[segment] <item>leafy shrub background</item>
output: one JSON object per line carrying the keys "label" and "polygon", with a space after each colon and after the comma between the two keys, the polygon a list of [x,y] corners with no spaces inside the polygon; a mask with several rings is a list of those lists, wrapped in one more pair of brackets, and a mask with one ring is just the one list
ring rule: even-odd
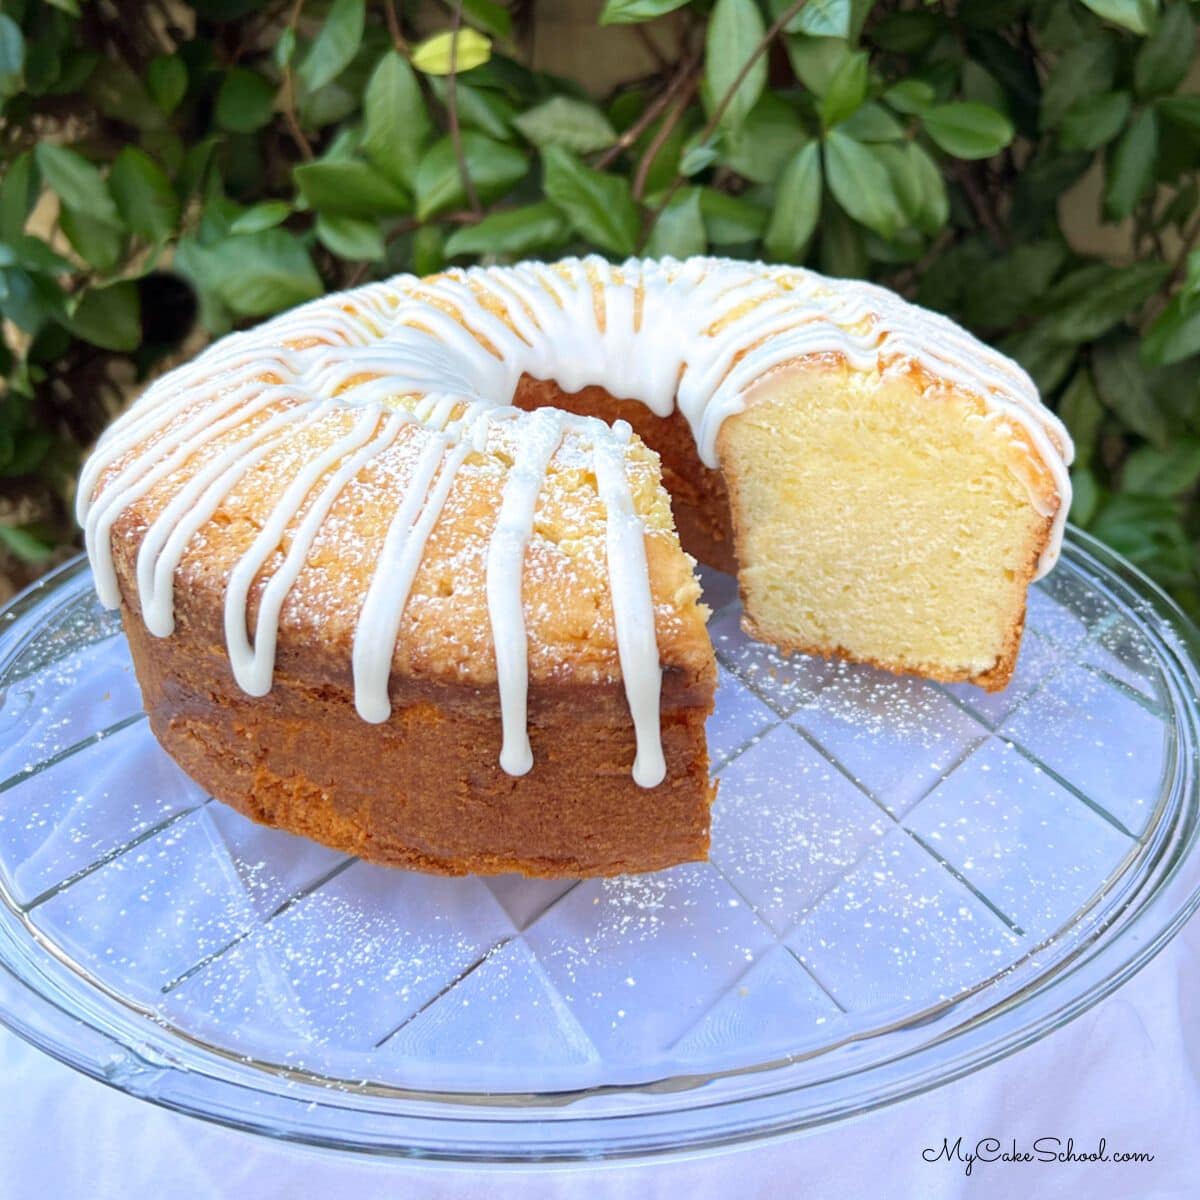
{"label": "leafy shrub background", "polygon": [[[453,0],[447,5],[367,0],[15,1],[0,14],[0,306],[6,387],[0,411],[0,542],[36,570],[76,539],[67,509],[78,459],[110,415],[147,376],[212,337],[327,291],[404,270],[428,273],[450,264],[595,250],[607,255],[716,253],[808,264],[834,275],[872,277],[959,319],[1024,362],[1078,441],[1074,517],[1141,565],[1199,613],[1197,482],[1200,477],[1200,95],[1188,91],[1198,10],[1179,0],[980,0],[938,4],[813,0],[607,0],[597,20],[654,49],[656,69],[604,96],[522,64],[535,11],[528,1]],[[1087,255],[1072,249],[1059,224],[1060,196],[1087,172],[1099,172],[1100,219],[1121,226],[1115,252]]]}

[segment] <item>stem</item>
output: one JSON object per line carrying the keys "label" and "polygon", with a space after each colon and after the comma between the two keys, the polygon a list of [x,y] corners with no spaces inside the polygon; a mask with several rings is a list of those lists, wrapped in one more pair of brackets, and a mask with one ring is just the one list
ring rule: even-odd
{"label": "stem", "polygon": [[596,169],[603,170],[608,166],[624,151],[634,144],[668,106],[682,88],[694,87],[699,77],[700,53],[697,49],[683,61],[668,85],[647,107],[639,117],[623,132],[619,138],[598,157],[593,165]]}
{"label": "stem", "polygon": [[977,219],[997,246],[1003,247],[1006,241],[1002,229],[968,163],[962,160],[957,160],[955,170],[955,175],[966,194]]}
{"label": "stem", "polygon": [[[718,102],[709,119],[696,140],[696,145],[704,145],[714,134],[738,90],[754,66],[784,28],[803,8],[808,0],[795,0],[792,4],[772,23],[744,63],[730,86]],[[662,201],[655,211],[656,216],[668,206],[683,182],[683,175],[677,173]]]}
{"label": "stem", "polygon": [[649,172],[654,162],[666,141],[685,113],[694,93],[698,86],[698,78],[692,77],[684,88],[675,105],[664,119],[643,154],[637,167],[632,187],[633,198],[640,202],[643,196]]}
{"label": "stem", "polygon": [[[282,90],[284,118],[292,138],[305,160],[310,161],[315,157],[311,144],[305,135],[298,120],[295,107],[295,80],[290,61],[283,71],[284,86]],[[294,33],[302,11],[304,0],[295,0],[288,18],[287,27]]]}
{"label": "stem", "polygon": [[482,211],[477,191],[470,174],[464,151],[457,107],[457,80],[458,38],[462,23],[463,0],[456,0],[451,29],[450,70],[447,82],[447,107],[449,131],[465,196],[472,211],[478,215]]}
{"label": "stem", "polygon": [[409,56],[409,49],[407,41],[403,33],[393,0],[383,0],[382,4],[386,25],[395,50],[407,59]]}

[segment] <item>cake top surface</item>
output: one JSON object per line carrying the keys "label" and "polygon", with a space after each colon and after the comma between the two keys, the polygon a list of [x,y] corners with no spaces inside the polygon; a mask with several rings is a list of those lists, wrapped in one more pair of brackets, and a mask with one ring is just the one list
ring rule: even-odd
{"label": "cake top surface", "polygon": [[[653,455],[623,428],[547,410],[524,413],[509,407],[522,376],[553,380],[567,393],[594,384],[665,416],[678,407],[693,432],[701,460],[716,467],[722,423],[752,402],[756,385],[786,366],[833,354],[861,373],[919,369],[931,384],[968,393],[1022,433],[1022,443],[1053,478],[1056,495],[1029,494],[1054,522],[1041,570],[1056,558],[1069,497],[1070,437],[1020,367],[947,320],[870,284],[827,279],[807,270],[709,258],[611,263],[595,258],[450,271],[424,280],[408,275],[320,299],[218,343],[154,384],[104,435],[81,476],[79,507],[102,601],[120,599],[113,538],[136,544],[136,572],[126,583],[151,633],[169,635],[191,589],[225,591],[225,638],[236,678],[252,695],[268,691],[276,659],[317,642],[347,667],[364,720],[387,719],[389,674],[499,685],[507,730],[520,722],[530,681],[622,681],[648,746],[662,665],[712,671],[689,562],[679,549]],[[522,757],[505,733],[509,767]]]}

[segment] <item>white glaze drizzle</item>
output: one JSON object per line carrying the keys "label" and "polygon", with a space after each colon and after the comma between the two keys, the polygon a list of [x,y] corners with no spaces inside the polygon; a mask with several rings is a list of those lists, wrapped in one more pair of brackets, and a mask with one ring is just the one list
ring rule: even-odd
{"label": "white glaze drizzle", "polygon": [[660,716],[661,668],[655,635],[654,609],[645,546],[645,527],[635,511],[625,468],[624,449],[633,431],[621,420],[612,427],[618,441],[597,438],[592,450],[599,495],[606,508],[607,559],[619,656],[627,701],[635,727],[636,753],[632,775],[637,784],[650,789],[664,780],[667,771],[661,743]]}
{"label": "white glaze drizzle", "polygon": [[[103,436],[81,474],[77,507],[102,602],[111,607],[120,601],[111,543],[113,524],[131,504],[202,456],[146,530],[137,559],[137,584],[146,627],[160,637],[173,631],[174,576],[186,547],[248,470],[285,442],[295,428],[348,404],[364,411],[351,430],[297,471],[229,578],[224,613],[229,660],[238,685],[254,696],[271,689],[280,612],[325,519],[344,487],[411,422],[430,431],[391,524],[356,627],[352,662],[356,707],[365,721],[386,721],[392,656],[407,599],[433,529],[468,453],[485,448],[490,427],[505,421],[514,454],[487,560],[487,589],[502,714],[501,767],[521,775],[533,764],[527,734],[528,656],[522,599],[524,557],[545,472],[568,429],[590,439],[598,489],[607,514],[607,558],[621,672],[637,738],[634,779],[650,788],[664,777],[659,716],[661,679],[642,523],[634,511],[624,464],[628,430],[545,410],[526,415],[508,407],[523,374],[556,381],[567,392],[598,384],[615,396],[638,399],[662,417],[678,407],[692,429],[702,462],[717,468],[719,431],[770,372],[813,355],[838,353],[855,369],[877,371],[904,360],[982,399],[989,409],[1020,428],[1058,489],[1051,536],[1038,568],[1042,575],[1057,558],[1070,497],[1071,440],[1022,369],[949,321],[870,284],[826,279],[808,271],[705,258],[611,263],[595,258],[452,271],[427,282],[409,275],[312,302],[245,333],[230,336],[152,386]],[[287,554],[261,592],[253,644],[248,634],[249,595],[255,580],[322,479],[320,490],[296,526]],[[211,446],[249,421],[256,422],[246,436]],[[381,406],[403,396],[411,411],[388,413]],[[1031,485],[1031,500],[1051,515]]]}
{"label": "white glaze drizzle", "polygon": [[565,414],[553,409],[540,409],[529,415],[522,437],[516,443],[513,462],[504,485],[498,519],[488,547],[486,570],[486,592],[496,663],[502,722],[501,768],[512,776],[527,774],[533,764],[527,724],[528,656],[522,594],[525,550],[532,534],[536,503],[551,460],[562,438]]}

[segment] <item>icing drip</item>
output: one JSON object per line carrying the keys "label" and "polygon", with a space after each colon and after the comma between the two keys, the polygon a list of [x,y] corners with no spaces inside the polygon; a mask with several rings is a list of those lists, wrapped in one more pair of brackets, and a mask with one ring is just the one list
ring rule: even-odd
{"label": "icing drip", "polygon": [[632,778],[642,787],[655,787],[666,777],[666,767],[661,745],[660,714],[661,669],[655,636],[654,612],[645,549],[645,529],[634,508],[626,474],[622,444],[628,441],[632,429],[623,421],[613,427],[621,443],[598,439],[592,451],[600,497],[606,508],[607,558],[619,655],[627,700],[634,724],[637,749]]}
{"label": "icing drip", "polygon": [[[424,550],[468,454],[484,450],[501,423],[513,458],[487,554],[486,588],[502,711],[501,767],[511,774],[525,774],[533,764],[527,730],[528,654],[522,600],[525,553],[546,471],[569,431],[587,441],[606,520],[606,553],[620,668],[638,742],[633,778],[651,788],[665,777],[659,725],[661,675],[642,523],[634,510],[625,465],[629,430],[546,410],[523,414],[509,407],[522,375],[553,380],[567,392],[598,384],[617,397],[638,399],[661,417],[678,408],[691,428],[702,462],[716,468],[721,424],[746,406],[757,384],[776,369],[817,354],[839,354],[855,369],[880,373],[907,362],[978,397],[1022,436],[1057,488],[1051,535],[1037,572],[1044,575],[1058,555],[1070,498],[1071,439],[1022,369],[945,318],[918,308],[871,284],[827,279],[802,269],[710,259],[609,262],[593,258],[452,271],[428,281],[407,275],[306,304],[247,333],[231,335],[153,385],[102,437],[80,476],[77,510],[102,602],[112,608],[121,601],[111,545],[114,523],[130,506],[177,473],[182,481],[144,533],[137,560],[137,588],[146,627],[159,637],[174,629],[174,576],[186,548],[242,478],[301,428],[349,406],[362,412],[347,433],[297,470],[228,580],[224,612],[225,635],[233,674],[246,693],[263,696],[272,686],[280,613],[323,524],[344,488],[410,425],[422,427],[408,484],[388,528],[355,630],[352,663],[356,708],[365,721],[384,722],[391,713],[388,684],[398,632]],[[248,630],[251,589],[291,529],[289,548],[261,591],[253,641]],[[1047,517],[1051,510],[1030,482],[1031,499]]]}
{"label": "icing drip", "polygon": [[531,769],[533,762],[527,727],[528,659],[522,597],[525,550],[533,531],[535,507],[548,467],[563,435],[564,414],[550,408],[533,412],[525,423],[525,434],[516,444],[514,460],[503,489],[498,520],[488,547],[486,574],[487,601],[495,654],[503,731],[500,765],[510,775],[521,776]]}
{"label": "icing drip", "polygon": [[[371,581],[355,634],[352,656],[356,708],[363,720],[380,724],[389,718],[391,710],[388,688],[393,653],[405,607],[431,531],[440,514],[459,468],[472,447],[465,437],[453,448],[446,434],[435,434],[421,453],[407,491],[387,533],[379,567]],[[430,491],[435,475],[438,483]]]}
{"label": "icing drip", "polygon": [[[381,434],[367,442],[380,423],[377,412],[367,411],[351,432],[306,466],[284,493],[266,524],[230,576],[225,599],[224,627],[232,671],[239,686],[251,696],[265,696],[272,687],[280,613],[287,594],[298,576],[318,532],[342,489],[379,453],[394,441],[404,421],[395,415],[384,420]],[[255,577],[282,540],[284,532],[319,479],[332,469],[333,473],[297,527],[284,561],[271,577],[260,598],[255,637],[252,645],[247,632],[248,596]]]}

